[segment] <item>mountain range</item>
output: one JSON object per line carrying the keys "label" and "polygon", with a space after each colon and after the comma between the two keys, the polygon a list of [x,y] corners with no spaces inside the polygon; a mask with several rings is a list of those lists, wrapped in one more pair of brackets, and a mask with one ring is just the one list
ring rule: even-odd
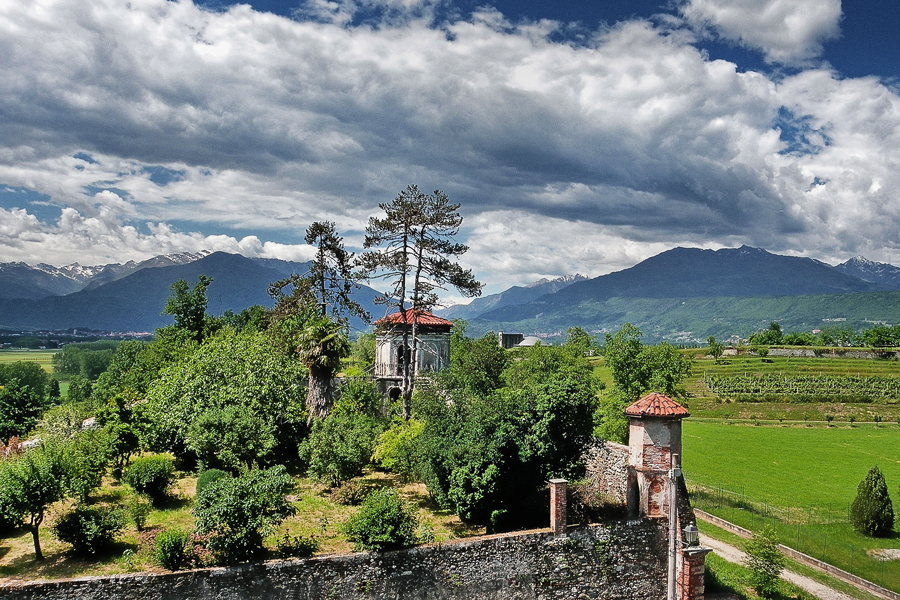
{"label": "mountain range", "polygon": [[[182,278],[192,285],[202,273],[213,279],[207,290],[209,313],[218,315],[230,310],[237,313],[254,303],[271,307],[274,301],[267,294],[268,285],[293,273],[306,273],[309,264],[269,259],[253,259],[234,254],[205,252],[197,255],[165,255],[136,265],[117,265],[95,268],[96,279],[87,278],[77,283],[82,289],[65,295],[46,295],[47,290],[55,289],[47,283],[65,281],[69,272],[89,273],[91,268],[64,268],[55,273],[45,266],[33,267],[34,280],[23,280],[21,263],[15,263],[16,269],[3,269],[8,265],[0,265],[0,288],[6,288],[5,272],[13,272],[22,284],[19,289],[38,290],[44,295],[37,299],[24,298],[0,299],[0,327],[12,329],[61,329],[78,328],[117,331],[152,332],[155,328],[170,324],[173,318],[161,314],[173,282]],[[358,290],[358,301],[369,310],[373,310],[376,292],[368,288]]]}
{"label": "mountain range", "polygon": [[[900,268],[857,257],[835,267],[812,259],[773,254],[761,249],[744,246],[736,249],[708,250],[676,247],[621,271],[589,279],[578,275],[536,282],[435,312],[446,318],[466,318],[471,335],[500,330],[552,338],[562,336],[568,327],[579,326],[595,334],[616,329],[628,321],[644,330],[645,340],[702,341],[709,335],[743,337],[777,319],[786,330],[808,330],[840,323],[859,328],[875,322],[900,323]],[[146,261],[96,267],[0,264],[0,327],[27,329],[65,329],[74,327],[118,331],[150,331],[172,321],[160,314],[173,282],[180,278],[192,283],[202,273],[214,279],[208,290],[210,313],[238,312],[251,304],[272,305],[266,291],[269,284],[291,273],[305,273],[309,264],[269,259],[253,259],[217,251],[159,256]],[[364,287],[357,292],[357,300],[375,315],[375,290]]]}

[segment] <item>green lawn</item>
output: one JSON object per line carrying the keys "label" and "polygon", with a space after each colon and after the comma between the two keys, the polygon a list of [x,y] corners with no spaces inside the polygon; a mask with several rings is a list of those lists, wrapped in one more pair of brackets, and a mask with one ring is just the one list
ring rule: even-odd
{"label": "green lawn", "polygon": [[60,351],[58,350],[0,350],[0,363],[9,363],[21,361],[37,362],[46,372],[53,373],[52,360],[52,356]]}
{"label": "green lawn", "polygon": [[889,491],[896,504],[900,475],[900,428],[896,424],[817,427],[698,422],[688,419],[684,424],[683,465],[694,505],[752,530],[767,523],[775,526],[782,542],[896,591],[900,591],[900,567],[896,561],[881,561],[871,553],[879,549],[900,549],[900,535],[877,539],[869,538],[854,531],[849,524],[848,509],[856,494],[856,488],[871,467],[877,464],[885,475]]}

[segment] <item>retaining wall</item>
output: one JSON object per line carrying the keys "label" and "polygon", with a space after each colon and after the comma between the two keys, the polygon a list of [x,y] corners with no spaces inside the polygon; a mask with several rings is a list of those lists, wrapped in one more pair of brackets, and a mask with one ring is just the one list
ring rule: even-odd
{"label": "retaining wall", "polygon": [[567,536],[555,536],[547,530],[481,537],[378,554],[365,553],[298,560],[272,561],[230,567],[157,574],[137,574],[0,585],[0,597],[9,600],[229,600],[315,600],[337,598],[344,600],[392,600],[399,599],[444,600],[492,600],[604,598],[610,600],[662,600],[666,595],[666,533],[664,520],[621,521],[570,529]]}

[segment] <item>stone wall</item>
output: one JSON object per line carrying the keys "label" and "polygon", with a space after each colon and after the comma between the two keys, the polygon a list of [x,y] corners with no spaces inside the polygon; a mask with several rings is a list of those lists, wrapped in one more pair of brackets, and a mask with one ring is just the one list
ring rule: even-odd
{"label": "stone wall", "polygon": [[629,446],[594,438],[585,455],[587,475],[591,482],[599,491],[624,504],[626,500],[628,473],[628,466]]}
{"label": "stone wall", "polygon": [[545,530],[482,537],[379,554],[365,553],[300,560],[272,561],[232,567],[159,574],[137,574],[0,585],[0,597],[9,600],[238,600],[248,599],[277,600],[383,600],[406,599],[439,600],[491,600],[604,598],[610,600],[662,600],[666,594],[666,535],[664,523],[652,520],[622,521],[570,529],[567,536],[556,536]]}
{"label": "stone wall", "polygon": [[[818,357],[864,359],[895,358],[900,359],[900,352],[889,349],[883,351],[843,348],[823,350],[815,350],[811,348],[790,348],[768,347],[767,357],[793,357],[814,358]],[[741,350],[729,348],[724,351],[724,356],[737,356],[742,355],[757,356],[756,352],[751,349]]]}

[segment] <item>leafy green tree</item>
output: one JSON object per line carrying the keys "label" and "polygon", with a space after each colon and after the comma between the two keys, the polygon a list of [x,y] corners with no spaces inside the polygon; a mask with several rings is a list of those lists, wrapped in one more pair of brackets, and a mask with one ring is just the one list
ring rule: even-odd
{"label": "leafy green tree", "polygon": [[691,373],[692,362],[680,354],[677,349],[665,342],[655,346],[645,346],[641,341],[642,334],[636,326],[626,323],[621,330],[612,335],[606,333],[604,357],[605,364],[611,368],[615,388],[602,399],[597,416],[598,421],[597,434],[612,441],[627,443],[628,421],[622,411],[646,392],[655,391],[671,397],[683,396],[685,392],[681,385],[682,381]]}
{"label": "leafy green tree", "polygon": [[489,333],[477,339],[465,337],[466,321],[457,321],[451,335],[450,359],[448,368],[433,375],[448,389],[460,389],[477,396],[487,395],[504,385],[502,377],[511,360],[511,354],[501,347],[495,334]]}
{"label": "leafy green tree", "polygon": [[582,382],[593,390],[596,390],[597,383],[593,375],[593,368],[584,355],[576,347],[574,353],[572,346],[552,346],[537,345],[527,348],[516,349],[515,359],[510,360],[501,377],[506,387],[519,388],[532,384],[546,383],[555,379],[570,377]]}
{"label": "leafy green tree", "polygon": [[586,356],[592,356],[599,351],[599,346],[593,336],[580,327],[570,327],[566,333],[565,345],[569,347],[574,351]]}
{"label": "leafy green tree", "polygon": [[751,334],[749,338],[749,343],[752,345],[768,346],[782,344],[783,342],[783,332],[781,326],[778,322],[771,322],[768,329]]}
{"label": "leafy green tree", "polygon": [[893,529],[894,521],[894,512],[884,476],[877,466],[873,466],[865,478],[858,486],[857,495],[851,506],[850,512],[851,522],[856,530],[870,536],[885,536]]}
{"label": "leafy green tree", "polygon": [[223,562],[234,562],[257,556],[263,550],[263,539],[274,527],[296,511],[286,500],[284,496],[293,489],[294,485],[284,466],[279,465],[266,470],[254,470],[239,477],[218,479],[202,489],[197,495],[193,511],[198,533],[209,536],[208,548],[220,554]]}
{"label": "leafy green tree", "polygon": [[724,353],[724,346],[716,341],[715,336],[709,336],[708,341],[708,346],[709,350],[708,354],[713,357],[715,362],[718,363],[721,357]]}
{"label": "leafy green tree", "polygon": [[0,365],[0,440],[7,440],[13,436],[23,436],[34,427],[43,412],[50,404],[46,392],[50,377],[37,363],[29,361],[18,361]]}
{"label": "leafy green tree", "polygon": [[870,347],[880,348],[889,347],[900,347],[900,326],[896,325],[892,326],[876,326],[862,332],[861,336],[863,344]]}
{"label": "leafy green tree", "polygon": [[623,396],[619,390],[614,389],[601,396],[595,418],[596,426],[594,430],[594,435],[602,439],[622,444],[627,444],[629,435],[630,422],[624,414],[624,410],[633,402]]}
{"label": "leafy green tree", "polygon": [[197,282],[192,289],[184,279],[177,280],[170,288],[173,293],[169,296],[164,307],[162,314],[173,316],[175,320],[175,328],[189,332],[193,339],[198,342],[202,342],[207,332],[207,320],[206,311],[208,302],[207,295],[207,289],[213,280],[205,275],[200,275]]}
{"label": "leafy green tree", "polygon": [[785,557],[778,548],[777,536],[771,525],[767,525],[744,544],[744,549],[747,554],[745,564],[750,571],[749,583],[758,594],[765,598],[773,598],[777,591],[779,578],[784,567]]}
{"label": "leafy green tree", "polygon": [[[375,362],[376,344],[375,335],[372,333],[362,333],[351,344],[350,360],[352,364],[353,373],[358,376],[368,372],[372,369]],[[346,371],[349,375],[350,370]]]}
{"label": "leafy green tree", "polygon": [[9,363],[0,363],[0,386],[5,385],[8,381],[16,380],[20,386],[27,387],[34,398],[43,401],[47,393],[47,387],[51,378],[36,362],[30,361],[17,361]]}
{"label": "leafy green tree", "polygon": [[170,326],[157,329],[152,343],[137,341],[124,341],[117,349],[111,360],[108,368],[98,379],[92,390],[92,398],[100,402],[107,402],[121,393],[129,397],[136,396],[141,397],[146,396],[151,384],[158,378],[161,371],[170,364],[179,361],[194,351],[199,346],[190,332]]}
{"label": "leafy green tree", "polygon": [[27,386],[21,385],[17,379],[6,380],[0,390],[0,440],[7,440],[14,436],[23,436],[34,427],[45,406],[44,400],[35,393]]}
{"label": "leafy green tree", "polygon": [[45,442],[37,448],[33,449],[14,459],[0,462],[0,509],[8,520],[21,523],[32,535],[36,559],[41,562],[44,558],[40,546],[39,529],[44,519],[46,511],[51,505],[65,496],[65,461],[63,453],[57,445]]}
{"label": "leafy green tree", "polygon": [[99,488],[111,457],[113,440],[108,431],[93,429],[77,432],[72,438],[60,442],[64,460],[64,486],[68,495],[76,498],[80,503],[86,503],[90,494]]}
{"label": "leafy green tree", "polygon": [[230,310],[226,310],[219,319],[222,324],[230,327],[239,332],[246,331],[265,331],[268,325],[268,310],[263,305],[253,305],[243,309],[237,314]]}
{"label": "leafy green tree", "polygon": [[130,457],[140,450],[140,433],[142,424],[135,413],[134,407],[141,399],[134,394],[126,392],[109,399],[106,404],[97,412],[96,417],[97,424],[101,426],[110,439],[109,452],[114,468],[113,473],[116,477],[120,476]]}
{"label": "leafy green tree", "polygon": [[67,344],[62,351],[54,354],[51,360],[54,367],[54,372],[60,375],[71,376],[80,376],[90,381],[94,381],[106,370],[119,342],[92,342],[86,343]]}
{"label": "leafy green tree", "polygon": [[376,302],[392,307],[402,314],[403,347],[411,349],[410,360],[404,361],[401,388],[404,418],[409,418],[411,400],[416,372],[418,345],[417,331],[419,313],[433,309],[438,300],[436,289],[444,290],[449,285],[466,297],[480,296],[482,287],[470,270],[466,270],[453,260],[466,252],[468,247],[454,241],[462,222],[458,204],[451,204],[446,194],[438,190],[431,194],[421,193],[416,185],[410,185],[397,196],[391,204],[383,203],[378,206],[385,214],[384,218],[370,217],[364,241],[364,249],[380,247],[379,251],[369,250],[361,255],[359,262],[369,278],[384,279],[392,283],[392,290],[378,298]]}
{"label": "leafy green tree", "polygon": [[[279,456],[296,456],[297,445],[306,416],[302,403],[302,367],[282,352],[277,351],[271,340],[263,333],[236,333],[224,330],[164,369],[148,390],[146,403],[136,405],[137,417],[149,425],[142,432],[144,443],[158,451],[170,451],[181,457],[195,455],[208,466],[215,466],[220,450],[246,461],[250,457],[239,448],[243,445],[264,450],[252,459],[255,464],[265,464]],[[198,421],[219,428],[231,423],[241,426],[226,437],[215,438],[203,433]]]}
{"label": "leafy green tree", "polygon": [[76,375],[71,378],[67,394],[67,401],[71,403],[84,402],[90,399],[93,387],[91,381],[80,375]]}
{"label": "leafy green tree", "polygon": [[336,411],[325,418],[313,421],[309,437],[301,443],[300,455],[308,465],[308,472],[311,477],[321,480],[334,487],[349,479],[361,475],[364,467],[368,465],[372,457],[377,437],[385,428],[383,421],[363,414]]}
{"label": "leafy green tree", "polygon": [[424,421],[413,418],[406,420],[399,418],[395,418],[388,429],[378,436],[373,456],[373,460],[383,468],[398,475],[402,481],[413,481],[418,474],[419,466],[422,460],[419,440],[425,425]]}
{"label": "leafy green tree", "polygon": [[526,382],[518,388],[503,388],[486,397],[473,396],[458,390],[449,392],[433,386],[417,393],[416,416],[426,422],[418,440],[422,456],[420,470],[431,495],[444,507],[454,509],[463,520],[486,523],[494,511],[506,511],[527,520],[528,511],[522,508],[532,494],[553,476],[578,477],[583,471],[582,455],[592,430],[592,416],[596,400],[593,386],[587,381],[570,375],[539,382]]}
{"label": "leafy green tree", "polygon": [[352,516],[343,529],[350,540],[354,542],[357,550],[383,551],[415,544],[417,540],[416,532],[418,521],[414,511],[400,496],[396,491],[390,488],[382,488],[367,497],[358,513]]}
{"label": "leafy green tree", "polygon": [[199,414],[185,431],[185,444],[198,455],[201,468],[219,468],[236,472],[242,467],[249,467],[257,463],[261,457],[271,456],[277,444],[277,424],[261,415],[249,412],[240,406],[230,405],[222,408],[213,407]]}
{"label": "leafy green tree", "polygon": [[791,332],[784,335],[782,339],[783,344],[791,346],[815,346],[816,340],[813,335],[807,332]]}

